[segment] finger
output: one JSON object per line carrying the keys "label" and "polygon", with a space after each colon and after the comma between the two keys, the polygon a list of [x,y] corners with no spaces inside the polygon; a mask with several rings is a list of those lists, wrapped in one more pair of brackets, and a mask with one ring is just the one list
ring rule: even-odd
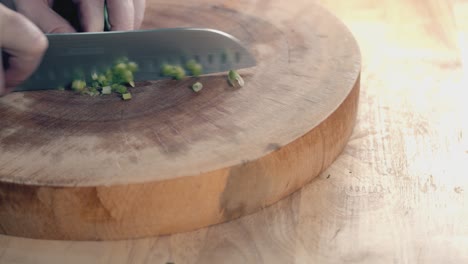
{"label": "finger", "polygon": [[37,25],[43,32],[48,33],[67,33],[76,31],[66,20],[50,8],[47,2],[44,1],[18,0],[16,2],[16,7],[19,12],[24,15]]}
{"label": "finger", "polygon": [[0,4],[0,45],[4,52],[9,54],[8,68],[4,74],[5,83],[0,89],[0,93],[4,93],[9,91],[29,77],[38,66],[48,45],[47,37],[30,21],[22,15],[7,9]]}
{"label": "finger", "polygon": [[134,29],[139,29],[141,26],[144,18],[145,10],[146,0],[134,0],[135,17],[134,18]]}
{"label": "finger", "polygon": [[81,25],[84,32],[96,32],[104,30],[104,0],[74,0],[75,4],[77,4],[79,12]]}
{"label": "finger", "polygon": [[114,31],[130,30],[134,29],[134,7],[133,0],[107,0],[107,7],[109,15],[109,22],[111,25],[111,30]]}

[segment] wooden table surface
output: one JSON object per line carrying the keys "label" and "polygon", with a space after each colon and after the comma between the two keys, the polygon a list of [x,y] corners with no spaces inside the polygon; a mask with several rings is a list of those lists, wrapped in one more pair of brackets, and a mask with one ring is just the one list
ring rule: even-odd
{"label": "wooden table surface", "polygon": [[[313,182],[284,200],[255,214],[227,223],[189,233],[139,240],[107,242],[72,242],[46,241],[0,236],[0,263],[109,263],[113,264],[130,263],[357,263],[468,263],[468,167],[467,114],[468,53],[468,0],[385,0],[381,1],[361,0],[348,1],[334,0],[319,1],[345,22],[358,40],[363,56],[362,86],[358,122],[350,142],[344,152],[332,166]],[[300,4],[307,1],[294,0],[290,4]],[[234,4],[233,0],[225,1],[226,5]]]}

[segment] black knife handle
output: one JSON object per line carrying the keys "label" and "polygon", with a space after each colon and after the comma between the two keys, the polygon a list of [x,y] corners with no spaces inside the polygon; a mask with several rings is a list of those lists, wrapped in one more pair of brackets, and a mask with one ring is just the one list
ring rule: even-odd
{"label": "black knife handle", "polygon": [[76,31],[80,32],[82,29],[78,13],[78,9],[76,4],[72,3],[74,2],[70,0],[62,0],[60,1],[54,1],[52,8],[57,13],[64,18],[74,27]]}
{"label": "black knife handle", "polygon": [[11,55],[7,53],[2,50],[2,51],[1,55],[2,59],[3,70],[5,71],[7,71],[5,70],[9,68],[9,59]]}

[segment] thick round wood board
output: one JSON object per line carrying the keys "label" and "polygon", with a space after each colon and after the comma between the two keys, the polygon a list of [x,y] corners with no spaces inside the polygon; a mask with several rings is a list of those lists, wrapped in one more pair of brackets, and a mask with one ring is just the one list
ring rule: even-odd
{"label": "thick round wood board", "polygon": [[248,1],[236,1],[220,4],[210,1],[185,1],[181,4],[170,1],[149,1],[144,27],[208,27],[225,31],[237,37],[252,51],[258,62],[257,67],[241,71],[247,85],[240,89],[230,88],[223,74],[200,78],[205,87],[198,95],[188,88],[195,80],[146,82],[134,89],[132,101],[124,102],[116,96],[98,97],[79,96],[67,91],[49,91],[14,93],[0,99],[0,182],[0,231],[5,234],[48,239],[97,240],[132,238],[186,231],[230,220],[256,211],[275,202],[300,188],[333,162],[345,146],[355,122],[359,92],[360,54],[356,43],[347,29],[334,17],[316,4],[291,5],[283,1],[264,1],[264,6],[250,6]]}

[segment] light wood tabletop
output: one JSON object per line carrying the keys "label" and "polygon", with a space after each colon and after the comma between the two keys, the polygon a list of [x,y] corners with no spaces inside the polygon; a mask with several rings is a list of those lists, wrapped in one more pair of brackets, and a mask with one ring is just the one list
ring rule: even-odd
{"label": "light wood tabletop", "polygon": [[[113,264],[148,263],[358,263],[468,263],[468,122],[467,118],[468,52],[468,0],[356,0],[352,1],[332,0],[318,1],[343,21],[355,36],[360,47],[363,60],[358,121],[348,145],[335,163],[309,184],[285,199],[254,214],[229,222],[191,232],[153,238],[105,242],[77,242],[36,240],[0,235],[0,263],[16,264],[51,263],[109,263]],[[259,9],[269,1],[249,1]],[[227,6],[235,5],[235,0],[217,1]],[[292,0],[290,5],[301,5],[309,1]]]}

